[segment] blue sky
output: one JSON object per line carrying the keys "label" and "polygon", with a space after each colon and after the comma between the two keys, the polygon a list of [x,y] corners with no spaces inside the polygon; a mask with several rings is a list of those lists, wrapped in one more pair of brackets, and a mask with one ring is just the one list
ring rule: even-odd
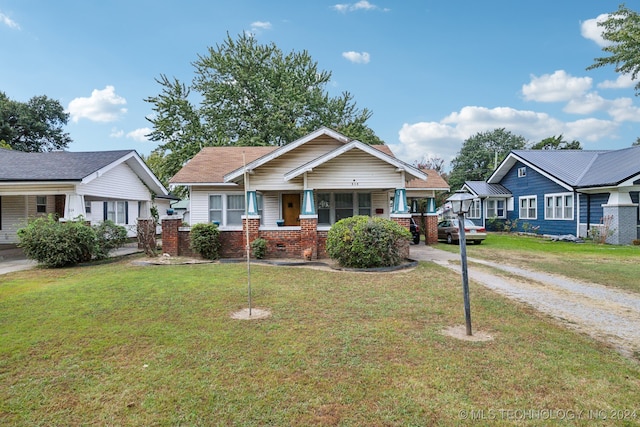
{"label": "blue sky", "polygon": [[155,80],[162,73],[189,83],[194,76],[192,62],[231,35],[251,32],[260,43],[274,42],[284,52],[307,50],[321,69],[332,72],[332,80],[327,89],[333,96],[348,90],[360,107],[373,111],[369,125],[392,149],[398,157],[410,163],[426,156],[442,157],[448,164],[469,136],[502,127],[533,142],[562,134],[566,140],[579,140],[586,149],[611,149],[629,147],[640,135],[640,98],[634,96],[633,83],[610,67],[586,72],[595,57],[603,55],[596,19],[618,9],[619,0],[540,0],[533,2],[507,0],[409,1],[376,0],[347,2],[316,0],[294,1],[272,0],[167,1],[129,0],[96,1],[0,0],[0,89],[12,99],[24,102],[37,94],[57,99],[72,116],[66,129],[74,141],[69,151],[133,149],[145,155],[158,145],[145,139],[153,106],[143,100],[161,92]]}

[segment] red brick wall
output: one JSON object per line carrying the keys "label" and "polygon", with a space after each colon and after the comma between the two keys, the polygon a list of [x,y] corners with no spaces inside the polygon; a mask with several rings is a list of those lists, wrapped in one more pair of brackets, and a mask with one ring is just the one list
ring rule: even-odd
{"label": "red brick wall", "polygon": [[[408,230],[410,229],[410,217],[392,217],[391,219]],[[409,256],[410,249],[409,248],[409,241],[406,241],[402,243],[402,247],[400,249],[400,253],[401,253],[403,257],[408,258]]]}
{"label": "red brick wall", "polygon": [[162,221],[162,252],[168,254],[172,256],[179,256],[179,242],[178,229],[182,223],[182,218],[164,218]]}

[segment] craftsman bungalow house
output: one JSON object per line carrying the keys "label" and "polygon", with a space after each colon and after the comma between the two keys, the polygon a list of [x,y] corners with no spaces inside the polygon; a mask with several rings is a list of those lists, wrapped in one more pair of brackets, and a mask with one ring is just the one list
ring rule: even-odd
{"label": "craftsman bungalow house", "polygon": [[[428,174],[397,159],[386,145],[371,146],[351,139],[333,130],[323,127],[284,146],[239,147],[235,146],[205,147],[170,180],[170,186],[187,186],[189,194],[189,224],[216,222],[221,229],[222,257],[243,257],[248,232],[249,243],[260,237],[268,240],[268,257],[297,258],[302,256],[302,251],[311,249],[314,257],[324,257],[326,236],[330,226],[340,219],[356,215],[367,215],[389,218],[409,228],[411,215],[408,202],[412,197],[435,199],[435,188],[429,188]],[[171,218],[163,218],[163,252],[175,255],[187,250],[178,235],[180,230],[168,230]],[[433,210],[428,221],[432,235],[436,235],[435,203],[431,202]],[[180,220],[176,220],[175,227],[180,228]]]}
{"label": "craftsman bungalow house", "polygon": [[609,230],[607,242],[614,244],[629,244],[639,237],[640,218],[638,209],[640,185],[640,147],[635,146],[626,149],[589,151],[585,150],[513,150],[500,164],[486,182],[469,181],[462,187],[476,197],[469,216],[474,222],[487,226],[492,222],[517,221],[518,230],[535,230],[538,234],[561,235],[570,234],[582,237],[589,236],[594,229],[602,233],[605,223]]}
{"label": "craftsman bungalow house", "polygon": [[[129,236],[136,236],[137,218],[149,218],[152,204],[160,202],[160,198],[168,197],[167,191],[134,150],[91,152],[70,152],[62,151],[34,153],[0,149],[0,245],[17,243],[17,230],[26,224],[29,218],[52,214],[63,220],[74,220],[82,218],[94,225],[108,218],[127,228]],[[166,200],[167,208],[170,200]]]}

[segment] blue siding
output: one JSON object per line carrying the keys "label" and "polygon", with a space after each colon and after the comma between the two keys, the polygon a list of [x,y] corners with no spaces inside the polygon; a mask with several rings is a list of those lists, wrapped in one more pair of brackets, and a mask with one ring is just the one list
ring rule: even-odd
{"label": "blue siding", "polygon": [[[575,218],[577,198],[575,192],[573,198],[574,220],[545,220],[545,194],[560,193],[570,192],[565,188],[552,181],[541,174],[519,162],[517,162],[504,177],[500,183],[505,187],[510,190],[514,198],[514,210],[508,213],[508,219],[513,221],[518,218],[518,230],[523,231],[522,224],[527,223],[533,226],[539,226],[538,232],[542,234],[560,235],[565,234],[576,234],[576,226],[577,222]],[[529,219],[519,219],[519,196],[537,196],[537,219],[533,220]],[[522,177],[518,177],[518,168],[526,166],[526,176]]]}
{"label": "blue siding", "polygon": [[[589,213],[589,224],[599,224],[603,215],[603,209],[602,205],[607,203],[609,198],[609,193],[600,193],[596,194],[580,194],[580,222],[587,224],[587,216]],[[590,206],[589,211],[588,210],[587,202]]]}

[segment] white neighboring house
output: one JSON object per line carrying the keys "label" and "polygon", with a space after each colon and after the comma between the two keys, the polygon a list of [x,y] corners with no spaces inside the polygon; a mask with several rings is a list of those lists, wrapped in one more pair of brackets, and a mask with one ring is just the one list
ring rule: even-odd
{"label": "white neighboring house", "polygon": [[25,225],[30,218],[42,215],[54,214],[63,219],[72,220],[83,217],[93,225],[108,219],[126,227],[131,238],[137,234],[137,218],[149,218],[155,196],[163,205],[169,196],[166,189],[134,150],[87,152],[72,152],[62,151],[31,153],[0,149],[0,244],[18,243],[17,230]]}

